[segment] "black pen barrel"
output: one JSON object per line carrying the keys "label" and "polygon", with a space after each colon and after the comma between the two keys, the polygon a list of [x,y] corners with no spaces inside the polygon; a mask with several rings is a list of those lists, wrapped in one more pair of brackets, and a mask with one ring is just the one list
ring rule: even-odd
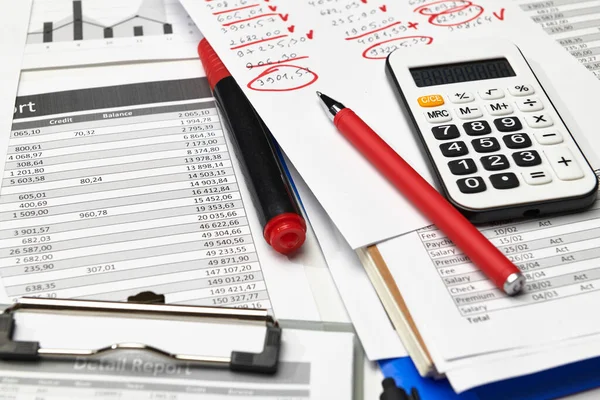
{"label": "black pen barrel", "polygon": [[228,129],[231,133],[232,140],[245,177],[257,208],[259,219],[263,228],[277,217],[286,214],[292,214],[301,215],[290,184],[284,172],[271,141],[270,134],[251,104],[233,77],[229,76],[217,81],[213,91]]}

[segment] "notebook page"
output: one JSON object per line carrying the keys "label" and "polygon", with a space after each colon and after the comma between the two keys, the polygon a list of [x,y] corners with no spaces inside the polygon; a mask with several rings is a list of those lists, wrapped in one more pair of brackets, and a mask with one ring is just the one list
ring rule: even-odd
{"label": "notebook page", "polygon": [[506,38],[527,49],[540,65],[548,66],[549,81],[556,81],[561,97],[586,129],[595,130],[595,121],[589,119],[595,112],[573,88],[598,85],[592,76],[580,77],[583,68],[546,35],[513,3],[459,0],[391,2],[382,0],[298,1],[293,2],[224,0],[213,1],[183,0],[183,4],[259,112],[294,165],[350,245],[357,248],[424,227],[427,223],[336,130],[323,111],[315,93],[316,89],[335,98],[354,110],[425,178],[430,179],[430,174],[385,73],[385,58],[393,50],[436,43],[456,37],[486,36]]}

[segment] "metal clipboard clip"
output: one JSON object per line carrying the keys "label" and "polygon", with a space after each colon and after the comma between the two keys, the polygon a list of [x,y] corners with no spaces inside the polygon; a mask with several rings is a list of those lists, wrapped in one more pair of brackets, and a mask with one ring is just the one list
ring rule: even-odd
{"label": "metal clipboard clip", "polygon": [[[36,361],[46,359],[92,358],[108,353],[120,350],[144,350],[180,362],[188,362],[195,365],[214,367],[227,367],[233,371],[272,374],[277,371],[281,342],[282,331],[277,322],[266,310],[159,304],[149,304],[88,300],[55,299],[22,297],[0,314],[0,360],[9,361]],[[79,312],[134,315],[138,316],[143,315],[150,318],[169,317],[200,319],[208,318],[222,320],[245,321],[249,322],[264,321],[267,328],[262,353],[232,351],[230,357],[221,357],[184,354],[175,354],[141,343],[115,343],[99,349],[65,349],[41,348],[39,342],[29,341],[14,341],[12,337],[15,327],[14,313],[21,310],[27,311]]]}

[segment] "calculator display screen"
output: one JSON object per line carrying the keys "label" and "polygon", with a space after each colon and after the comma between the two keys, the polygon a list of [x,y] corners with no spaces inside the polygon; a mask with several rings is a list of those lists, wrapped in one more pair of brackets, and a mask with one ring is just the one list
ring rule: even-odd
{"label": "calculator display screen", "polygon": [[439,65],[409,69],[411,74],[417,87],[423,87],[473,81],[492,79],[517,76],[506,58],[498,58],[478,61]]}

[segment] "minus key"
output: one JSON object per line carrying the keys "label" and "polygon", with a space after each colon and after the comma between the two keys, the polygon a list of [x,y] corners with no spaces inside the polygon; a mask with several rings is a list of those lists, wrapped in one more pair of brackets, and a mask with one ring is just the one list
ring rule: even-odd
{"label": "minus key", "polygon": [[535,132],[534,135],[537,142],[542,145],[551,145],[561,143],[563,142],[563,137],[561,133],[554,131],[550,131],[548,132]]}

